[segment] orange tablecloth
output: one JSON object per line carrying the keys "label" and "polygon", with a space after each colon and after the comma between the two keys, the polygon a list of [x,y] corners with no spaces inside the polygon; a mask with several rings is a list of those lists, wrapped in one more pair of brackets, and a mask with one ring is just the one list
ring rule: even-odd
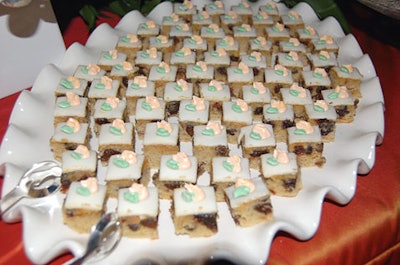
{"label": "orange tablecloth", "polygon": [[[372,38],[354,27],[353,32],[364,52],[370,55],[381,83],[385,98],[385,136],[383,144],[376,149],[376,162],[372,171],[366,176],[359,176],[355,196],[348,205],[343,206],[327,201],[323,206],[320,227],[313,238],[303,243],[284,233],[278,233],[272,244],[268,264],[367,264],[400,264],[400,105],[400,50]],[[22,240],[22,223],[8,224],[0,221],[0,264],[30,264],[24,252]],[[75,41],[84,44],[89,34],[81,18],[75,18],[64,33],[64,39],[67,47]],[[0,100],[0,141],[3,138],[12,108],[18,96],[18,93]],[[52,264],[60,264],[71,258],[71,255],[65,255],[55,260]],[[112,16],[105,21],[114,27],[118,21],[118,17]],[[0,186],[3,181],[0,177]]]}

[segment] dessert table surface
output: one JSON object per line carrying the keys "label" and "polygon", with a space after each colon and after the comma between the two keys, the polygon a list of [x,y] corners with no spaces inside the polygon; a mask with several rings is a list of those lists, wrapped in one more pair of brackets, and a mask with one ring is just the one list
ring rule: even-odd
{"label": "dessert table surface", "polygon": [[[383,91],[385,102],[385,133],[382,145],[376,147],[376,159],[374,167],[370,173],[364,176],[358,176],[355,194],[352,200],[346,205],[339,205],[327,199],[323,204],[319,229],[311,239],[304,241],[300,241],[288,234],[280,232],[276,235],[271,246],[268,264],[371,264],[400,264],[400,108],[399,104],[400,96],[400,50],[371,37],[365,32],[353,26],[352,31],[364,53],[369,55],[375,67]],[[25,254],[24,249],[22,223],[9,224],[0,220],[0,264],[27,264],[31,263]],[[80,17],[75,17],[63,33],[64,42],[67,48],[74,42],[85,43],[90,34],[84,22]],[[10,115],[19,93],[0,99],[0,142],[2,140],[7,128]],[[119,18],[111,14],[106,18],[101,18],[98,23],[108,23],[112,26],[117,25]],[[51,262],[51,264],[62,264],[73,257],[68,253]],[[3,184],[3,178],[0,177],[0,188]],[[0,166],[0,176],[3,170]]]}

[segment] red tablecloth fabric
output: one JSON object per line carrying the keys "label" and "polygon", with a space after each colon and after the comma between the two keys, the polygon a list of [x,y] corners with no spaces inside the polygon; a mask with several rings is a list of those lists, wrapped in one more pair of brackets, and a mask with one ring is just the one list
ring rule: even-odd
{"label": "red tablecloth fabric", "polygon": [[[271,248],[268,263],[272,265],[295,264],[400,264],[400,117],[400,50],[374,39],[358,29],[353,28],[353,33],[357,39],[363,51],[370,56],[373,62],[383,90],[385,99],[385,136],[383,144],[376,148],[376,162],[372,171],[367,176],[359,176],[355,196],[348,205],[342,206],[328,201],[323,204],[320,226],[314,237],[307,241],[299,241],[288,235],[280,232],[276,235]],[[24,252],[22,238],[22,223],[8,224],[0,221],[0,264],[31,264]],[[75,18],[63,34],[64,40],[67,47],[75,41],[84,44],[89,36],[89,32],[81,18]],[[0,100],[0,141],[3,138],[13,106],[19,94],[18,93]],[[102,19],[99,23],[106,22],[113,26],[117,25],[118,17],[111,15],[111,18]],[[54,260],[51,264],[60,264],[73,257],[67,254]],[[3,181],[0,177],[0,186]]]}

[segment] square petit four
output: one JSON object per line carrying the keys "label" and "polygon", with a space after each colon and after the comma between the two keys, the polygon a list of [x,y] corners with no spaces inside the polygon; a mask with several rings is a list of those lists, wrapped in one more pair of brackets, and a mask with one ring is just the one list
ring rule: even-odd
{"label": "square petit four", "polygon": [[264,115],[263,122],[273,125],[274,134],[276,142],[287,142],[287,128],[295,126],[294,119],[294,115],[293,106],[285,104],[283,101],[271,100],[271,103],[264,105],[263,114]]}
{"label": "square petit four", "polygon": [[265,222],[273,218],[273,209],[270,198],[270,192],[261,178],[257,177],[258,178],[246,179],[237,178],[235,184],[225,189],[225,193],[226,201],[229,207],[230,212],[233,219],[236,224],[242,227],[248,227]]}
{"label": "square petit four", "polygon": [[301,15],[296,11],[292,10],[291,10],[286,14],[281,15],[281,19],[284,25],[289,28],[291,36],[292,34],[293,36],[297,29],[305,28],[304,27],[304,22]]}
{"label": "square petit four", "polygon": [[121,93],[124,95],[126,90],[127,80],[134,78],[135,74],[138,70],[138,67],[135,67],[132,63],[127,61],[123,61],[123,62],[115,64],[112,68],[109,75],[114,80],[119,80],[121,84],[121,89],[125,90]]}
{"label": "square petit four", "polygon": [[130,60],[135,60],[136,58],[137,51],[142,50],[143,46],[142,47],[142,42],[136,34],[129,33],[120,37],[119,37],[118,41],[116,45],[116,49],[126,54],[129,61]]}
{"label": "square petit four", "polygon": [[113,50],[103,51],[101,52],[97,62],[97,65],[102,69],[107,70],[105,71],[110,71],[114,65],[119,64],[123,63],[122,62],[127,60],[127,56],[125,53],[121,52],[116,49],[111,49]]}
{"label": "square petit four", "polygon": [[225,202],[224,189],[234,184],[237,178],[250,179],[250,172],[249,161],[247,158],[243,158],[236,155],[232,155],[228,157],[213,157],[212,162],[212,168],[210,172],[211,182],[210,180],[210,185],[214,187],[215,191],[216,197],[217,202]]}
{"label": "square petit four", "polygon": [[314,47],[312,43],[313,41],[319,39],[319,35],[316,30],[312,26],[308,25],[305,25],[304,28],[300,28],[296,30],[295,36],[304,44],[306,45],[306,51],[308,52],[312,52]]}
{"label": "square petit four", "polygon": [[126,122],[120,119],[116,119],[109,123],[101,125],[99,134],[98,139],[98,148],[100,160],[103,165],[107,165],[110,157],[115,154],[120,154],[122,151],[127,150],[134,151],[135,145],[135,135],[133,125],[132,123]]}
{"label": "square petit four", "polygon": [[270,16],[272,17],[275,23],[279,21],[280,20],[279,11],[279,10],[275,2],[276,1],[269,0],[264,4],[262,4],[259,8],[259,10],[265,12]]}
{"label": "square petit four", "polygon": [[57,85],[56,89],[55,90],[55,96],[57,97],[61,96],[65,96],[67,92],[71,92],[78,95],[82,97],[86,96],[87,93],[88,81],[83,79],[80,79],[74,76],[67,76],[69,77],[64,77],[60,79],[60,81]]}
{"label": "square petit four", "polygon": [[73,75],[75,77],[79,79],[82,79],[90,82],[94,80],[94,79],[98,79],[105,75],[106,73],[106,71],[102,69],[96,64],[91,63],[93,64],[82,65],[78,65]]}
{"label": "square petit four", "polygon": [[173,10],[178,16],[183,18],[184,22],[185,21],[191,22],[192,20],[193,15],[197,13],[197,6],[193,4],[190,0],[184,0],[183,3],[174,3],[173,6]]}
{"label": "square petit four", "polygon": [[141,73],[144,75],[148,76],[151,67],[155,65],[159,65],[162,61],[162,52],[157,50],[155,47],[151,47],[151,48],[144,50],[137,51],[135,65],[139,67]]}
{"label": "square petit four", "polygon": [[319,35],[319,38],[315,39],[313,39],[311,43],[312,43],[313,47],[313,52],[318,52],[324,50],[326,51],[335,53],[337,56],[339,51],[339,47],[338,45],[331,35]]}
{"label": "square petit four", "polygon": [[242,17],[235,12],[231,10],[229,10],[224,14],[220,16],[220,23],[219,23],[223,31],[229,36],[233,36],[233,28],[234,26],[238,26],[243,23]]}
{"label": "square petit four", "polygon": [[167,35],[159,35],[157,36],[153,36],[149,38],[150,47],[153,47],[162,52],[163,56],[163,61],[170,63],[170,60],[171,54],[175,49],[173,41],[174,40]]}
{"label": "square petit four", "polygon": [[178,49],[182,48],[183,46],[184,39],[189,37],[193,35],[192,28],[190,24],[184,22],[184,23],[179,24],[171,27],[169,36],[174,39],[174,46]]}
{"label": "square petit four", "polygon": [[146,20],[148,21],[139,24],[136,33],[141,40],[144,49],[148,49],[149,45],[149,41],[150,37],[159,35],[160,33],[160,25],[159,25],[153,20]]}
{"label": "square petit four", "polygon": [[153,181],[159,192],[159,197],[162,199],[172,199],[173,195],[173,189],[184,187],[184,184],[195,184],[197,181],[197,158],[193,156],[189,156],[184,152],[178,152],[178,153],[166,155],[161,156],[161,161],[159,166],[159,170],[158,174],[153,174]]}
{"label": "square petit four", "polygon": [[173,53],[171,55],[170,64],[177,67],[183,69],[179,71],[186,71],[187,66],[192,64],[192,65],[196,63],[196,53],[189,48],[187,47],[182,47],[181,49],[177,50]]}
{"label": "square petit four", "polygon": [[242,0],[241,2],[236,5],[231,6],[231,10],[243,18],[242,19],[243,23],[245,23],[249,24],[251,22],[252,14],[253,16],[253,11],[250,5],[247,0]]}
{"label": "square petit four", "polygon": [[162,98],[158,98],[154,96],[147,96],[144,98],[139,98],[137,101],[135,117],[136,128],[137,134],[138,132],[139,139],[143,139],[143,136],[145,132],[146,124],[150,122],[159,121],[165,119],[165,102]]}
{"label": "square petit four", "polygon": [[249,49],[252,51],[257,51],[264,55],[266,59],[266,63],[267,67],[271,67],[272,61],[272,56],[271,58],[272,52],[272,42],[268,40],[263,36],[258,35],[257,37],[250,40],[249,41]]}
{"label": "square petit four", "polygon": [[228,143],[234,144],[238,144],[238,138],[241,128],[248,125],[252,124],[252,110],[250,106],[245,101],[241,99],[237,99],[236,101],[224,101],[222,107],[222,123],[226,128],[228,140]]}
{"label": "square petit four", "polygon": [[188,65],[186,69],[186,80],[189,82],[194,84],[194,89],[193,94],[197,96],[199,95],[199,88],[197,84],[200,83],[207,83],[214,79],[214,66],[210,65],[209,65],[204,61],[197,61],[196,64],[192,65]]}
{"label": "square petit four", "polygon": [[256,31],[257,36],[263,36],[265,33],[265,28],[268,27],[272,26],[274,23],[273,17],[269,15],[268,14],[268,13],[262,10],[258,10],[257,12],[253,14],[251,18],[251,22]]}
{"label": "square petit four", "polygon": [[265,70],[267,67],[267,60],[265,56],[260,52],[256,51],[252,51],[248,54],[241,54],[240,59],[240,61],[247,65],[249,67],[253,69],[254,77],[254,81],[259,82],[264,82],[264,78]]}
{"label": "square petit four", "polygon": [[160,167],[161,159],[161,155],[174,154],[179,151],[179,125],[175,123],[170,123],[163,120],[159,122],[153,122],[147,123],[145,127],[145,131],[143,141],[143,151],[147,160],[148,160],[150,168],[154,169],[158,169]]}
{"label": "square petit four", "polygon": [[297,159],[295,153],[288,153],[286,148],[276,148],[273,152],[266,154],[261,155],[261,171],[265,182],[270,192],[277,196],[292,197],[296,196],[302,188],[301,171],[297,163]]}
{"label": "square petit four", "polygon": [[215,70],[214,75],[214,79],[221,81],[227,81],[226,68],[230,66],[230,57],[226,50],[223,48],[216,48],[216,50],[205,52],[204,55],[205,56],[204,60],[207,65],[213,66]]}
{"label": "square petit four", "polygon": [[289,30],[284,24],[277,22],[273,25],[265,28],[266,36],[267,40],[271,41],[275,47],[274,51],[277,51],[279,46],[279,41],[286,41],[290,39],[290,34]]}
{"label": "square petit four", "polygon": [[238,144],[241,144],[242,148],[243,157],[249,159],[250,167],[257,170],[261,170],[260,156],[267,153],[272,153],[276,145],[274,133],[272,125],[268,124],[261,123],[257,123],[252,125],[246,126],[241,128],[240,133],[238,140]]}
{"label": "square petit four", "polygon": [[228,156],[229,152],[227,136],[226,127],[215,121],[210,121],[205,125],[200,125],[194,126],[193,143],[193,155],[197,157],[200,169],[203,171],[210,171],[211,167],[212,158],[216,156]]}
{"label": "square petit four", "polygon": [[64,191],[68,190],[69,187],[72,182],[78,181],[92,177],[96,177],[97,169],[97,153],[93,150],[89,150],[85,145],[79,145],[75,150],[68,150],[63,152],[61,161],[62,169],[61,182],[63,190]]}
{"label": "square petit four", "polygon": [[67,226],[79,233],[90,233],[92,226],[96,224],[105,211],[106,195],[106,187],[103,185],[99,185],[96,178],[90,178],[76,182],[72,182],[66,196],[62,207],[63,221]]}
{"label": "square petit four", "polygon": [[190,37],[184,39],[183,46],[184,48],[188,48],[195,52],[197,60],[204,60],[204,58],[203,53],[208,50],[207,40],[203,39],[200,35],[198,35],[195,34]]}
{"label": "square petit four", "polygon": [[312,125],[317,125],[320,130],[323,143],[324,142],[333,142],[335,138],[336,124],[337,115],[334,107],[330,105],[329,106],[325,100],[317,100],[311,104],[305,105],[305,109],[307,117],[308,122]]}
{"label": "square petit four", "polygon": [[353,99],[352,95],[350,94],[345,86],[337,86],[333,89],[323,90],[322,95],[323,98],[327,103],[335,108],[337,115],[336,123],[352,123],[356,114],[356,111],[359,101],[358,99]]}
{"label": "square petit four", "polygon": [[176,189],[174,191],[172,205],[170,210],[175,229],[175,233],[178,235],[187,235],[190,237],[209,237],[215,235],[218,231],[217,218],[218,220],[218,212],[214,189],[210,186],[203,186],[186,184],[185,187]]}
{"label": "square petit four", "polygon": [[107,167],[105,177],[105,181],[107,185],[107,193],[108,197],[117,198],[119,188],[126,188],[130,186],[134,183],[139,183],[143,184],[147,186],[149,180],[150,174],[148,166],[143,154],[137,154],[133,151],[129,150],[123,150],[120,154],[116,154],[111,156]]}
{"label": "square petit four", "polygon": [[135,183],[128,188],[123,188],[118,191],[118,199],[117,212],[122,229],[123,235],[130,238],[139,238],[158,239],[158,227],[159,205],[158,192],[155,187],[148,187]]}
{"label": "square petit four", "polygon": [[300,80],[300,73],[302,72],[306,65],[301,58],[298,52],[292,51],[288,52],[279,52],[277,55],[277,64],[279,64],[291,71],[292,75],[293,82],[299,82]]}
{"label": "square petit four", "polygon": [[308,56],[309,62],[310,60],[310,65],[312,69],[321,68],[325,69],[325,71],[329,73],[330,69],[333,67],[338,65],[337,59],[336,55],[332,52],[328,52],[323,50],[317,53],[309,53]]}
{"label": "square petit four", "polygon": [[362,79],[363,77],[358,68],[348,64],[345,65],[337,66],[332,67],[329,72],[329,75],[332,81],[332,87],[341,86],[346,86],[350,94],[351,92],[352,97],[359,100],[362,96],[360,88]]}
{"label": "square petit four", "polygon": [[301,167],[315,167],[313,166],[321,167],[326,163],[326,159],[323,155],[324,143],[322,142],[322,138],[320,130],[318,126],[312,126],[309,122],[302,120],[296,121],[296,126],[288,128],[288,151],[296,154],[297,158],[298,165]]}
{"label": "square petit four", "polygon": [[191,100],[187,99],[181,100],[179,106],[178,118],[179,124],[179,138],[181,142],[192,142],[193,130],[194,126],[207,124],[209,120],[209,108],[210,106],[208,101],[198,97],[194,96]]}
{"label": "square petit four", "polygon": [[58,123],[55,128],[53,135],[50,140],[50,147],[56,160],[61,161],[63,152],[69,150],[75,150],[79,145],[83,145],[89,148],[90,131],[88,123],[81,123],[73,118],[68,118],[68,121]]}
{"label": "square petit four", "polygon": [[238,63],[240,54],[239,49],[239,44],[238,40],[234,39],[233,36],[225,36],[224,38],[217,40],[215,50],[220,49],[224,49],[228,54],[230,58],[230,62],[233,66],[234,65]]}
{"label": "square petit four", "polygon": [[217,0],[205,5],[204,10],[212,17],[213,23],[219,23],[220,20],[219,19],[221,15],[225,14],[225,7],[223,2]]}
{"label": "square petit four", "polygon": [[217,40],[222,39],[226,36],[225,33],[225,31],[217,24],[213,23],[208,26],[205,26],[201,28],[201,32],[200,35],[206,42],[207,40],[207,46],[209,51],[214,50],[216,45]]}
{"label": "square petit four", "polygon": [[201,29],[203,26],[207,26],[213,23],[213,19],[210,15],[206,10],[198,11],[198,13],[192,15],[192,33],[198,35],[201,33]]}
{"label": "square petit four", "polygon": [[67,92],[65,96],[61,96],[56,98],[54,113],[54,125],[58,124],[58,123],[67,121],[71,117],[75,119],[81,123],[84,122],[88,123],[88,100],[86,97],[82,97],[72,92]]}
{"label": "square petit four", "polygon": [[176,14],[177,13],[172,12],[170,15],[164,16],[163,17],[161,22],[161,26],[160,33],[163,35],[169,35],[171,27],[178,25],[185,22],[184,21],[183,18]]}

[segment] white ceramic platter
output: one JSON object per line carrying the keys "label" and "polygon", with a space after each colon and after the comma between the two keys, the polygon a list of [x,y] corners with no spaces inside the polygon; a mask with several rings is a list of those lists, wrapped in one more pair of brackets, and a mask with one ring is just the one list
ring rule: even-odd
{"label": "white ceramic platter", "polygon": [[[356,120],[351,124],[341,124],[337,126],[335,143],[325,144],[324,155],[328,160],[323,168],[312,168],[302,169],[303,190],[295,198],[271,197],[274,210],[273,221],[249,228],[236,227],[225,203],[219,203],[219,231],[214,237],[193,239],[185,236],[176,236],[169,213],[169,201],[162,200],[159,224],[160,240],[133,239],[123,238],[116,250],[99,264],[132,264],[143,259],[149,259],[160,264],[181,264],[188,261],[192,264],[200,264],[207,260],[224,257],[241,264],[263,264],[267,261],[271,243],[278,230],[286,231],[302,241],[311,238],[319,226],[322,204],[326,196],[340,204],[347,204],[354,195],[358,174],[367,174],[373,167],[375,160],[375,147],[381,143],[384,135],[384,108],[382,90],[373,65],[368,55],[364,54],[353,35],[344,35],[337,21],[330,17],[321,22],[308,4],[301,3],[293,8],[302,16],[306,23],[312,25],[321,34],[331,34],[340,46],[339,62],[350,63],[359,68],[364,78],[361,86],[363,97],[358,106]],[[75,42],[66,52],[65,57],[60,65],[48,65],[40,73],[35,82],[31,91],[23,91],[17,101],[12,113],[8,129],[1,145],[0,154],[1,171],[4,175],[2,194],[6,193],[16,185],[21,175],[32,163],[53,158],[48,143],[53,131],[53,112],[54,100],[53,91],[61,77],[72,74],[78,64],[85,64],[96,61],[101,51],[113,49],[118,37],[128,33],[134,33],[138,24],[150,18],[161,24],[162,17],[172,12],[172,5],[167,1],[159,5],[145,18],[138,12],[134,11],[126,15],[114,29],[107,24],[102,24],[92,33],[85,47]],[[33,263],[45,264],[61,254],[69,251],[79,257],[84,251],[88,235],[80,235],[62,224],[61,207],[64,195],[58,194],[54,196],[35,200],[25,199],[7,215],[2,218],[5,222],[23,221],[23,239],[26,253]],[[238,3],[238,1],[226,1],[226,9]],[[279,4],[280,13],[284,13],[289,10],[283,5]],[[208,1],[193,1],[199,8]],[[254,11],[264,1],[253,4]]]}

